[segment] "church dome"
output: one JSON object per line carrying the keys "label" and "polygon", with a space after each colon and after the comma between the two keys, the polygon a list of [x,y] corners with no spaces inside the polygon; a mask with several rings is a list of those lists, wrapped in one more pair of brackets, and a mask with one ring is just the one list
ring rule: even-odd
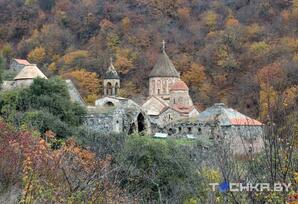
{"label": "church dome", "polygon": [[181,81],[183,80],[179,80],[177,81],[170,87],[170,91],[188,91],[189,89],[185,82]]}
{"label": "church dome", "polygon": [[179,71],[178,73],[175,67],[165,51],[165,41],[163,41],[163,47],[162,52],[159,57],[154,67],[149,75],[149,77],[174,77],[179,78],[180,76]]}

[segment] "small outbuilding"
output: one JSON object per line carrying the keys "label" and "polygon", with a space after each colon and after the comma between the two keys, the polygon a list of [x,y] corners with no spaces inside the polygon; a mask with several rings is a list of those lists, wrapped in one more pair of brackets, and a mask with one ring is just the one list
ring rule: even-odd
{"label": "small outbuilding", "polygon": [[21,71],[24,67],[30,65],[30,64],[27,60],[23,59],[15,59],[15,58],[11,60],[9,70],[16,72],[17,72]]}

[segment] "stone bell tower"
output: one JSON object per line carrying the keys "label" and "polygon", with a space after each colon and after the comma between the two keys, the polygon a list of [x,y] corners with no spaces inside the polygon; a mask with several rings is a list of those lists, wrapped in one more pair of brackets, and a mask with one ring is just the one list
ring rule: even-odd
{"label": "stone bell tower", "polygon": [[104,76],[103,84],[104,86],[104,96],[116,96],[118,93],[120,86],[120,78],[118,74],[113,65],[113,62],[111,57],[110,61],[110,65]]}
{"label": "stone bell tower", "polygon": [[158,59],[149,76],[149,96],[156,96],[160,97],[165,100],[169,100],[170,96],[170,88],[174,83],[180,79],[180,75],[177,71],[175,67],[170,59],[167,54],[165,48],[165,41],[163,41],[163,44],[162,51],[160,54]]}

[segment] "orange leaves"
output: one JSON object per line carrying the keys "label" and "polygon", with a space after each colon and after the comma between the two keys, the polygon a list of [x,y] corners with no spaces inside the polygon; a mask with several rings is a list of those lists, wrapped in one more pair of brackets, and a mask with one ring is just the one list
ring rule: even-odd
{"label": "orange leaves", "polygon": [[114,27],[114,24],[110,21],[106,19],[102,19],[104,20],[101,20],[99,26],[100,24],[101,29],[105,30],[110,29]]}
{"label": "orange leaves", "polygon": [[288,106],[295,105],[297,96],[298,96],[298,86],[296,85],[297,86],[293,86],[287,89],[283,92],[283,104],[286,108]]}
{"label": "orange leaves", "polygon": [[278,94],[274,87],[277,84],[282,80],[283,80],[284,74],[280,63],[272,63],[274,64],[267,65],[260,69],[258,73],[257,74],[257,78],[259,82],[261,89],[259,94],[260,100],[260,115],[262,119],[265,119],[269,113],[270,110],[275,106],[277,102]]}
{"label": "orange leaves", "polygon": [[137,57],[137,53],[135,53],[132,49],[126,48],[117,48],[116,51],[116,60],[114,64],[117,69],[122,73],[126,74],[127,73],[132,69],[134,65],[134,61],[135,61]]}
{"label": "orange leaves", "polygon": [[239,25],[239,21],[235,18],[232,16],[228,17],[228,18],[225,23],[226,26],[235,26]]}
{"label": "orange leaves", "polygon": [[192,85],[190,86],[200,87],[202,84],[205,78],[206,78],[205,74],[204,70],[205,71],[203,66],[199,64],[193,63],[190,69],[182,75],[182,78],[186,83]]}
{"label": "orange leaves", "polygon": [[[52,150],[45,140],[34,137],[26,132],[16,132],[7,127],[4,123],[0,121],[0,174],[1,182],[3,178],[14,184],[22,181],[22,192],[21,203],[33,203],[37,202],[44,203],[48,203],[54,201],[58,203],[99,203],[99,199],[109,196],[104,199],[122,199],[120,192],[108,179],[107,174],[111,171],[110,166],[112,159],[110,156],[102,160],[98,159],[94,153],[88,150],[82,148],[73,140],[68,140],[59,150]],[[52,132],[48,131],[47,136],[54,135]],[[81,197],[77,197],[80,193]]]}
{"label": "orange leaves", "polygon": [[124,32],[128,32],[129,28],[130,30],[131,24],[129,17],[124,17],[121,21],[122,27],[124,31]]}
{"label": "orange leaves", "polygon": [[[66,71],[63,75],[64,78],[69,78],[73,80],[73,81],[77,86],[79,90],[79,91],[83,97],[88,99],[88,102],[93,103],[96,98],[100,95],[101,86],[101,82],[96,73],[94,72],[90,72],[83,69],[79,70],[75,70],[67,72]],[[96,96],[91,98],[90,97],[90,96]]]}
{"label": "orange leaves", "polygon": [[75,61],[74,60],[81,58],[85,58],[89,56],[89,55],[88,51],[82,50],[76,50],[78,51],[71,52],[65,55],[64,55],[63,59],[66,65],[67,64],[71,64]]}
{"label": "orange leaves", "polygon": [[273,84],[278,82],[278,81],[282,80],[284,74],[280,63],[273,63],[268,65],[267,65],[263,67],[263,68],[258,71],[257,76],[259,83],[261,83],[273,85]]}
{"label": "orange leaves", "polygon": [[190,17],[190,15],[191,9],[187,7],[181,7],[183,8],[178,8],[177,12],[179,17],[183,20],[185,21],[189,19]]}

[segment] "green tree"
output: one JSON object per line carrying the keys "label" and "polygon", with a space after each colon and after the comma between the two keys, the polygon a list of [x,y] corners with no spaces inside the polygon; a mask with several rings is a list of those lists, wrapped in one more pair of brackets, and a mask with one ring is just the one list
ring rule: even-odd
{"label": "green tree", "polygon": [[[132,135],[125,144],[123,149],[119,155],[118,162],[123,168],[123,187],[133,194],[138,194],[142,201],[146,203],[155,201],[161,203],[165,202],[174,203],[181,202],[187,198],[192,196],[192,193],[196,192],[196,187],[198,176],[194,163],[189,158],[188,152],[183,147],[171,140],[155,140],[150,137],[141,137],[138,135]],[[190,190],[190,186],[192,186],[192,190]]]}
{"label": "green tree", "polygon": [[4,65],[5,67],[4,59],[2,55],[0,55],[0,88],[1,90],[1,86],[3,79]]}
{"label": "green tree", "polygon": [[16,91],[2,93],[0,97],[0,105],[1,115],[6,119],[18,126],[25,125],[31,128],[37,128],[42,134],[49,130],[54,131],[58,137],[62,138],[70,136],[75,132],[76,127],[80,126],[83,122],[83,116],[86,114],[85,109],[78,104],[71,102],[70,97],[65,82],[57,78],[46,80],[37,77],[29,88]]}

